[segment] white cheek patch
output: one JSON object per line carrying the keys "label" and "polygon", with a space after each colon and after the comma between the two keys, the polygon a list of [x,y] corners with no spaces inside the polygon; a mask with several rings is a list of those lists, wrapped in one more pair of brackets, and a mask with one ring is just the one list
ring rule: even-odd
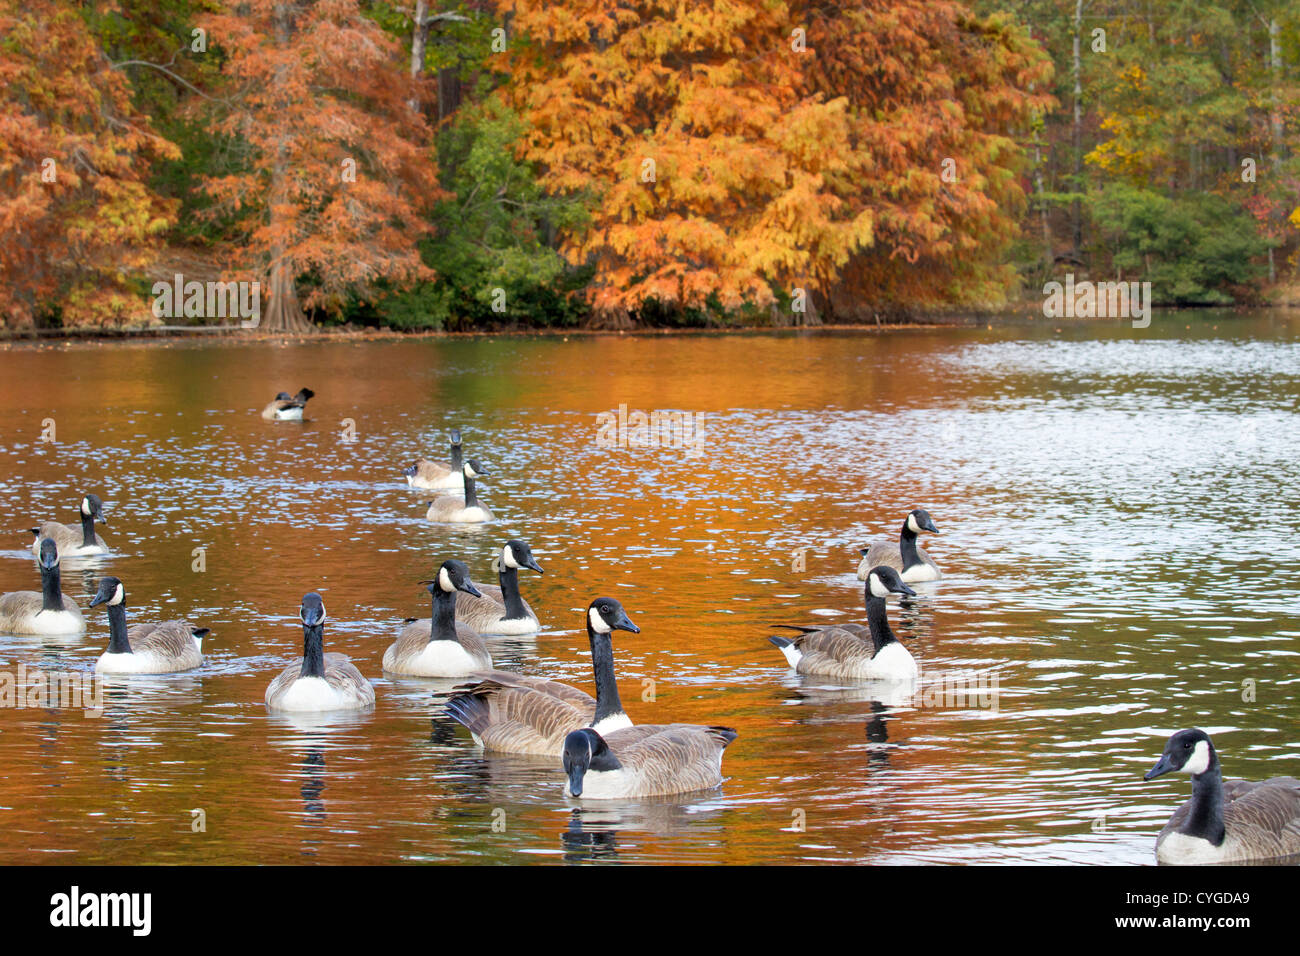
{"label": "white cheek patch", "polygon": [[592,630],[597,633],[604,634],[611,633],[612,629],[599,614],[595,608],[589,608],[589,620]]}
{"label": "white cheek patch", "polygon": [[915,515],[909,515],[908,524],[909,529],[914,533],[919,533],[922,531],[917,522]]}
{"label": "white cheek patch", "polygon": [[455,587],[451,580],[446,568],[440,568],[438,576],[438,580],[440,588],[449,593],[455,590]]}
{"label": "white cheek patch", "polygon": [[1197,742],[1190,759],[1184,764],[1183,771],[1191,775],[1196,775],[1204,772],[1208,769],[1210,762],[1209,744],[1203,740]]}
{"label": "white cheek patch", "polygon": [[120,582],[116,587],[113,597],[108,602],[109,605],[117,605],[122,603],[124,599],[124,587]]}
{"label": "white cheek patch", "polygon": [[501,561],[504,566],[511,569],[518,569],[520,565],[515,558],[512,550],[509,546],[505,546],[502,551]]}
{"label": "white cheek patch", "polygon": [[477,478],[478,474],[472,466],[468,464],[466,464],[463,469],[465,475],[472,478]]}
{"label": "white cheek patch", "polygon": [[871,592],[875,597],[884,598],[890,593],[888,588],[882,582],[878,574],[871,574],[869,578]]}
{"label": "white cheek patch", "polygon": [[81,510],[82,514],[88,516],[92,513],[89,500],[88,498],[83,498],[81,505]]}

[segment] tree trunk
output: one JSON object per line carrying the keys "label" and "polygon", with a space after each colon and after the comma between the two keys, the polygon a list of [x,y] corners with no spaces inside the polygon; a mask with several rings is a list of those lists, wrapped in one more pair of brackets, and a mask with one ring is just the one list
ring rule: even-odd
{"label": "tree trunk", "polygon": [[414,23],[412,30],[410,73],[413,83],[413,92],[409,104],[413,112],[420,112],[419,86],[418,82],[423,70],[428,31],[426,22],[427,4],[426,0],[416,0]]}
{"label": "tree trunk", "polygon": [[[258,329],[270,331],[310,331],[312,327],[302,312],[295,290],[296,271],[283,246],[277,242],[272,250],[267,277],[267,301]],[[268,199],[268,216],[272,227],[277,224],[287,197],[287,180],[288,174],[285,142],[281,137],[277,150]],[[283,48],[289,44],[291,27],[287,5],[276,5],[275,18],[277,40]],[[283,85],[283,70],[277,72],[275,81],[278,87]]]}
{"label": "tree trunk", "polygon": [[[1072,62],[1073,86],[1073,125],[1072,129],[1073,177],[1072,191],[1079,193],[1083,190],[1082,173],[1082,137],[1081,133],[1082,115],[1081,44],[1083,0],[1076,0],[1074,19],[1074,28]],[[1082,217],[1081,200],[1077,197],[1072,201],[1071,212],[1072,240],[1076,259],[1079,255],[1082,247]]]}
{"label": "tree trunk", "polygon": [[[1283,122],[1279,99],[1278,87],[1281,77],[1280,29],[1278,21],[1275,16],[1268,23],[1270,50],[1271,100],[1270,123],[1272,152],[1270,166],[1271,170],[1275,175],[1280,172],[1280,166],[1282,146]],[[1268,280],[1271,286],[1276,282],[1277,274],[1273,247],[1270,245],[1268,252]]]}

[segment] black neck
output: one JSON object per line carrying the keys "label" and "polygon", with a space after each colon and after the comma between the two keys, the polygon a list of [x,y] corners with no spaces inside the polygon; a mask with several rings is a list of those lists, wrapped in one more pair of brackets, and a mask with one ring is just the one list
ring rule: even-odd
{"label": "black neck", "polygon": [[887,616],[885,599],[872,594],[868,583],[866,589],[866,606],[869,630],[877,654],[885,646],[897,640],[889,626]]}
{"label": "black neck", "polygon": [[464,478],[465,502],[466,508],[475,507],[478,505],[476,493],[475,479],[466,474]]}
{"label": "black neck", "polygon": [[620,769],[622,765],[614,754],[603,741],[598,748],[593,748],[592,756],[588,769],[599,772],[606,772]]}
{"label": "black neck", "polygon": [[900,551],[903,569],[905,571],[912,567],[922,563],[917,551],[917,534],[910,529],[910,518],[904,523],[900,537]]}
{"label": "black neck", "polygon": [[614,672],[614,659],[611,634],[597,634],[588,623],[588,633],[591,650],[597,700],[595,714],[592,722],[593,726],[608,717],[625,712],[620,699]]}
{"label": "black neck", "polygon": [[451,466],[453,471],[463,473],[462,445],[453,443],[450,447],[451,459]]}
{"label": "black neck", "polygon": [[432,616],[430,640],[457,640],[457,635],[455,623],[456,593],[443,590],[441,586],[435,585],[432,598]]}
{"label": "black neck", "polygon": [[1210,766],[1203,773],[1192,776],[1193,790],[1190,812],[1178,832],[1208,840],[1213,846],[1221,846],[1225,837],[1225,828],[1223,820],[1223,791],[1221,771],[1216,754],[1212,750]]}
{"label": "black neck", "polygon": [[60,567],[56,565],[50,569],[42,566],[41,570],[43,602],[41,610],[50,611],[63,611],[63,601],[60,583]]}
{"label": "black neck", "polygon": [[304,654],[300,677],[314,677],[323,678],[325,674],[323,644],[323,624],[304,625]]}
{"label": "black neck", "polygon": [[88,547],[93,547],[96,543],[96,537],[94,529],[94,516],[81,513],[81,522],[83,534],[83,546]]}
{"label": "black neck", "polygon": [[519,588],[517,569],[507,567],[502,561],[498,574],[505,611],[505,620],[523,619],[528,616],[523,604]]}
{"label": "black neck", "polygon": [[110,640],[108,652],[114,654],[133,653],[128,638],[124,603],[107,605],[107,613],[110,629]]}

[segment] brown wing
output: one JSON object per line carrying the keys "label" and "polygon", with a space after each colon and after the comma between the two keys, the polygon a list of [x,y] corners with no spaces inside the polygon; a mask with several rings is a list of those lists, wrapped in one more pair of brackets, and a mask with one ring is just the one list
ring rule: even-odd
{"label": "brown wing", "polygon": [[301,674],[302,666],[300,662],[287,666],[280,674],[275,677],[268,687],[264,697],[264,701],[269,707],[273,699],[285,691],[297,678]]}
{"label": "brown wing", "polygon": [[881,565],[890,567],[901,573],[903,566],[900,548],[898,542],[884,541],[878,541],[871,544],[859,565],[857,575],[860,580],[865,580],[870,569]]}
{"label": "brown wing", "polygon": [[565,736],[571,731],[588,725],[594,715],[594,700],[590,709],[580,708],[566,700],[532,686],[502,683],[495,680],[483,680],[449,700],[447,706],[448,714],[475,734],[485,749],[501,752],[557,756],[561,754]]}
{"label": "brown wing", "polygon": [[[456,611],[458,623],[462,621],[469,627],[480,631],[496,623],[505,613],[504,599],[499,586],[475,584],[483,596],[478,597],[458,591],[456,595]],[[521,597],[525,611],[536,620],[536,615],[527,601]]]}
{"label": "brown wing", "polygon": [[850,677],[874,657],[874,645],[858,637],[854,632],[842,627],[830,627],[793,637],[793,642],[803,655],[798,664],[798,670],[803,673],[832,675],[843,674]]}
{"label": "brown wing", "polygon": [[153,652],[175,661],[188,663],[196,667],[202,660],[193,636],[194,625],[179,619],[156,624],[143,623],[131,626],[128,630],[128,639],[133,653]]}
{"label": "brown wing", "polygon": [[[31,549],[33,553],[39,556],[40,544],[41,540],[48,537],[54,541],[60,553],[66,550],[80,548],[83,543],[83,532],[80,525],[67,525],[52,521],[47,521],[40,526],[33,538]],[[96,533],[94,539],[95,543],[102,547],[107,547],[103,538]]]}
{"label": "brown wing", "polygon": [[637,793],[644,795],[686,792],[714,787],[721,783],[721,753],[738,736],[731,728],[680,724],[633,727],[613,732],[605,737],[606,742],[624,767],[635,774],[638,780]]}
{"label": "brown wing", "polygon": [[445,479],[451,472],[450,465],[430,461],[425,459],[421,459],[415,463],[416,477],[426,481],[433,481]]}
{"label": "brown wing", "polygon": [[374,688],[344,654],[331,652],[324,655],[325,672],[324,679],[336,689],[365,704],[373,704],[375,700]]}
{"label": "brown wing", "polygon": [[470,677],[475,681],[489,680],[505,686],[530,689],[562,699],[579,710],[588,711],[594,715],[596,703],[595,698],[580,689],[564,683],[543,678],[527,676],[505,671],[494,670],[471,674]]}
{"label": "brown wing", "polygon": [[[1259,859],[1300,854],[1300,780],[1290,777],[1277,777],[1262,781],[1226,780],[1223,784],[1223,816],[1226,829],[1240,856]],[[1168,834],[1179,830],[1190,814],[1192,801],[1188,800],[1178,807],[1158,836],[1157,843]]]}

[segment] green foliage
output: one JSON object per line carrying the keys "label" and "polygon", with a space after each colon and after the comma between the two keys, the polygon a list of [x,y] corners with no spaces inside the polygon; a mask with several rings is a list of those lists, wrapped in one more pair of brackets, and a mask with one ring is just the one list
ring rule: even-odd
{"label": "green foliage", "polygon": [[1110,257],[1116,271],[1125,278],[1151,281],[1154,300],[1161,304],[1194,305],[1224,305],[1249,296],[1248,287],[1258,280],[1262,271],[1257,258],[1265,253],[1268,245],[1256,232],[1251,215],[1239,205],[1212,193],[1173,199],[1150,190],[1117,183],[1091,201],[1091,212],[1100,243]]}
{"label": "green foliage", "polygon": [[398,328],[452,329],[507,324],[575,326],[585,314],[585,306],[570,294],[589,280],[591,270],[571,269],[552,244],[557,231],[583,223],[586,209],[580,198],[547,196],[541,189],[532,167],[516,158],[515,145],[524,130],[519,119],[493,97],[479,105],[463,108],[439,135],[439,159],[443,186],[452,196],[434,208],[435,236],[422,242],[423,261],[437,272],[437,280],[397,291],[377,305],[382,320]]}

